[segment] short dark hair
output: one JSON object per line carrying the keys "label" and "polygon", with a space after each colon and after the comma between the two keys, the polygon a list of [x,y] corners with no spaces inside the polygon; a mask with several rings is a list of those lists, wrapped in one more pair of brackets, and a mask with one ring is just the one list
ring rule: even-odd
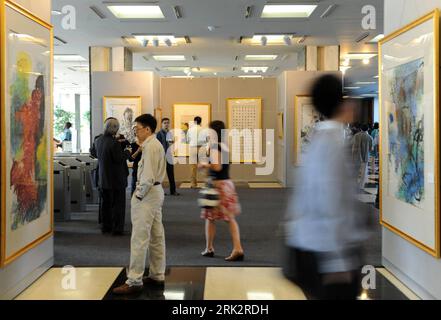
{"label": "short dark hair", "polygon": [[373,128],[375,129],[379,129],[379,123],[377,122],[375,122]]}
{"label": "short dark hair", "polygon": [[150,114],[142,114],[135,119],[135,123],[136,122],[140,124],[144,127],[149,127],[153,134],[156,130],[157,126],[157,120]]}
{"label": "short dark hair", "polygon": [[367,124],[362,124],[361,126],[361,130],[364,131],[368,131],[369,127]]}
{"label": "short dark hair", "polygon": [[194,118],[194,120],[198,126],[199,125],[202,123],[202,118],[198,116]]}
{"label": "short dark hair", "polygon": [[163,123],[165,121],[170,121],[170,119],[166,117],[164,118],[162,118],[161,123]]}
{"label": "short dark hair", "polygon": [[327,118],[331,118],[337,114],[339,110],[341,104],[343,100],[343,91],[342,80],[336,76],[332,75],[325,75],[316,80],[312,88],[312,101],[317,111]]}
{"label": "short dark hair", "polygon": [[216,121],[212,121],[209,125],[209,128],[215,131],[217,135],[218,141],[219,142],[221,142],[222,138],[222,130],[226,129],[225,128],[225,126],[224,122],[218,120],[214,120]]}
{"label": "short dark hair", "polygon": [[71,128],[72,127],[72,123],[68,122],[67,121],[65,126],[68,128]]}

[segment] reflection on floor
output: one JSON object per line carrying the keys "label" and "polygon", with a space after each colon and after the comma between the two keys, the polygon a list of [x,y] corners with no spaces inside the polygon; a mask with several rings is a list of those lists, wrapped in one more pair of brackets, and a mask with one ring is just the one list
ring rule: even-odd
{"label": "reflection on floor", "polygon": [[[126,270],[119,268],[75,268],[76,276],[71,270],[63,273],[63,268],[52,268],[36,282],[15,299],[24,300],[74,300],[78,299],[107,300],[306,300],[305,296],[300,288],[283,278],[280,268],[218,267],[213,268],[197,267],[174,267],[167,269],[165,289],[145,287],[141,293],[133,296],[114,296],[111,289],[124,283],[126,279]],[[363,291],[359,297],[363,300],[397,300],[418,299],[418,297],[384,269],[379,268],[375,274],[376,278],[375,289]]]}

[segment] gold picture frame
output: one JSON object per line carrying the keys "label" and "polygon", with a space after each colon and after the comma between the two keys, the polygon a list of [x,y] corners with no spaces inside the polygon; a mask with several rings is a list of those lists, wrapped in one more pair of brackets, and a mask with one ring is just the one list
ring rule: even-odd
{"label": "gold picture frame", "polygon": [[184,137],[177,136],[177,132],[183,132],[177,129],[184,129],[180,126],[184,123],[181,121],[193,121],[194,117],[199,116],[202,118],[202,128],[208,128],[210,123],[212,120],[212,107],[211,103],[175,103],[173,106],[172,123],[172,127],[175,133],[174,142],[174,157],[189,157],[190,154],[189,149],[189,145],[185,141],[181,141]]}
{"label": "gold picture frame", "polygon": [[283,140],[284,136],[284,114],[283,112],[279,112],[277,116],[277,122],[278,136],[280,140]]}
{"label": "gold picture frame", "polygon": [[[380,221],[381,225],[431,255],[437,258],[441,257],[440,244],[440,192],[439,157],[440,153],[439,138],[440,131],[439,126],[439,42],[440,14],[438,8],[428,14],[385,37],[379,43],[379,89],[380,117],[380,169],[379,173],[380,193],[379,197],[380,205]],[[423,143],[424,157],[424,170],[423,174],[424,194],[431,194],[429,188],[426,188],[426,180],[432,180],[427,185],[433,184],[433,199],[425,203],[434,210],[424,208],[429,215],[420,215],[424,210],[399,198],[396,193],[392,196],[389,192],[396,188],[391,183],[391,177],[389,163],[391,157],[395,157],[394,149],[390,145],[390,134],[394,134],[391,130],[394,119],[391,112],[400,108],[396,101],[385,100],[394,95],[389,91],[385,90],[391,86],[391,73],[396,76],[399,69],[410,65],[421,59],[426,58],[427,52],[432,59],[424,59],[423,64],[419,64],[415,72],[415,78],[421,74],[433,77],[433,83],[427,83],[427,77],[424,77],[424,86],[418,85],[418,90],[423,90],[423,97],[428,92],[434,96],[428,108],[426,102],[417,104],[417,108],[422,108],[424,117],[428,122],[423,121],[424,139],[430,139],[433,131],[433,145],[429,143],[433,149],[432,157]],[[403,44],[416,43],[411,41],[427,34],[415,35],[426,28],[433,36],[432,47],[425,51],[421,58],[419,50],[423,50],[424,46],[428,46],[431,37],[425,37],[429,39],[423,43],[417,41],[418,47],[403,46]],[[406,50],[413,50],[402,62],[397,58],[401,55],[410,53]],[[412,230],[412,226],[418,225],[424,231]],[[433,178],[425,172],[433,167]],[[433,119],[426,113],[426,109],[432,111]],[[421,237],[432,236],[432,240],[426,237],[423,241]],[[426,128],[430,128],[430,134],[426,134]],[[385,54],[389,55],[388,59],[384,59]],[[391,63],[391,61],[400,61],[400,65],[398,62]],[[415,79],[415,86],[419,83]],[[399,51],[393,47],[401,48]],[[432,245],[427,243],[433,241]]]}
{"label": "gold picture frame", "polygon": [[[43,92],[45,107],[44,112],[49,120],[53,118],[53,26],[38,17],[23,7],[9,0],[0,0],[0,70],[1,76],[0,80],[1,96],[1,140],[2,144],[1,157],[1,207],[0,268],[8,265],[27,252],[52,236],[54,231],[53,202],[53,158],[54,154],[53,135],[53,128],[51,124],[44,123],[45,127],[41,132],[43,136],[47,133],[46,142],[40,140],[39,146],[47,156],[46,162],[47,182],[46,188],[47,192],[45,200],[46,204],[47,216],[39,216],[27,224],[21,223],[20,227],[12,227],[7,214],[11,199],[6,194],[12,190],[8,185],[9,166],[6,162],[11,162],[10,155],[7,150],[11,149],[10,137],[12,133],[5,130],[10,127],[10,121],[5,120],[11,116],[5,113],[12,107],[7,104],[9,83],[8,72],[12,72],[13,68],[8,68],[8,58],[7,41],[14,41],[7,37],[9,18],[7,14],[16,15],[15,19],[10,20],[16,22],[18,18],[33,24],[38,27],[33,30],[37,35],[28,35],[27,44],[40,46],[39,50],[45,50],[45,57],[49,57],[46,65],[48,69],[46,73],[42,74],[34,70],[31,58],[32,53],[22,51],[25,55],[24,61],[31,61],[23,68],[29,68],[33,72],[27,71],[28,77],[37,77],[35,88],[36,92],[47,86],[47,95]],[[14,237],[14,243],[11,249],[9,243],[9,237]],[[39,38],[38,32],[45,33],[46,38]],[[30,27],[22,24],[21,28]],[[20,32],[19,28],[13,32]],[[48,79],[44,80],[44,74]],[[37,230],[37,227],[45,230]],[[16,234],[11,235],[12,231]],[[38,81],[42,82],[37,85]]]}
{"label": "gold picture frame", "polygon": [[[256,119],[256,125],[254,127],[249,129],[263,129],[263,116],[262,112],[263,106],[263,97],[242,97],[240,98],[227,98],[226,102],[227,108],[227,122],[226,126],[229,130],[236,129],[232,127],[233,120],[232,119],[233,107],[235,106],[232,104],[247,101],[251,102],[254,101],[256,105],[249,105],[249,107],[254,107],[257,109],[258,119]],[[259,163],[262,159],[257,159],[253,157],[252,159],[240,159],[240,163]],[[233,153],[231,149],[232,147],[230,143],[230,161],[233,163],[238,163],[232,160]],[[263,145],[262,143],[261,147],[262,149]],[[241,153],[241,158],[243,154]],[[264,150],[260,150],[261,152]],[[254,156],[254,151],[253,154]]]}

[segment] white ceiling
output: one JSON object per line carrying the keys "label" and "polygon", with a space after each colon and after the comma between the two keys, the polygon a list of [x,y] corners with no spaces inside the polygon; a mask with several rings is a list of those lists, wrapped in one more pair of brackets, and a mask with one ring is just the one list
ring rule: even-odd
{"label": "white ceiling", "polygon": [[[270,66],[266,76],[275,76],[284,70],[296,68],[296,53],[303,47],[296,43],[291,46],[254,46],[241,44],[237,41],[241,36],[248,37],[255,34],[278,33],[294,33],[299,36],[308,36],[303,45],[341,45],[341,54],[349,52],[369,52],[376,51],[376,46],[364,42],[357,44],[354,40],[364,32],[361,26],[361,8],[368,4],[376,7],[377,15],[377,30],[371,31],[367,41],[383,32],[383,0],[337,0],[307,1],[283,0],[276,3],[318,4],[319,5],[309,19],[261,19],[260,14],[264,5],[277,1],[255,0],[162,0],[155,2],[160,5],[166,17],[165,21],[121,21],[114,17],[101,0],[52,0],[53,10],[61,10],[63,6],[74,4],[77,12],[77,30],[64,30],[61,26],[62,16],[53,16],[54,35],[68,42],[55,47],[55,54],[79,54],[88,59],[88,46],[104,46],[109,47],[128,46],[122,37],[134,34],[173,34],[177,36],[189,36],[193,43],[172,47],[143,47],[139,45],[130,48],[134,53],[134,70],[157,70],[162,76],[183,75],[182,72],[165,72],[161,68],[165,66],[181,66],[200,67],[200,72],[192,72],[196,76],[213,76],[213,72],[217,72],[218,76],[225,77],[243,74],[240,70],[240,66]],[[67,69],[68,63],[56,63],[56,76],[59,81],[84,85],[89,82],[87,73],[75,72]],[[352,81],[371,81],[376,72],[375,62],[370,65],[354,67],[347,72],[348,85]],[[188,60],[184,62],[157,62],[150,58],[147,62],[142,56],[149,56],[155,54],[184,54]],[[277,54],[280,58],[270,62],[254,62],[242,60],[245,54]],[[337,4],[335,10],[325,19],[319,17],[331,4]],[[176,4],[180,7],[183,17],[178,20],[173,13],[173,8]],[[101,20],[89,7],[95,6],[107,17]],[[253,6],[252,16],[248,20],[244,17],[246,6]],[[217,27],[213,32],[208,30],[208,25]],[[117,2],[133,3],[134,1],[121,0]],[[196,55],[196,62],[188,58]],[[237,71],[233,71],[233,67],[237,67]],[[240,56],[236,62],[235,56]],[[286,56],[282,62],[281,56]]]}

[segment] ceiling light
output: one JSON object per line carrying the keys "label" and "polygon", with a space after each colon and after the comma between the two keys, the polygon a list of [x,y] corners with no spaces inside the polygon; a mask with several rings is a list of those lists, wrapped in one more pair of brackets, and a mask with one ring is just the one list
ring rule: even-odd
{"label": "ceiling light", "polygon": [[258,73],[256,72],[261,72],[265,73],[268,69],[269,68],[265,66],[263,67],[259,66],[255,67],[251,67],[245,66],[247,67],[243,67],[240,69],[246,73],[251,72]]}
{"label": "ceiling light", "polygon": [[149,35],[133,34],[133,35],[138,42],[142,45],[144,45],[146,40],[150,43],[154,45],[156,44],[156,40],[158,41],[156,46],[176,46],[179,44],[183,44],[185,39],[181,38],[177,38],[172,35]]}
{"label": "ceiling light", "polygon": [[372,78],[378,79],[379,77],[379,75],[377,75]]}
{"label": "ceiling light", "polygon": [[278,56],[279,55],[246,55],[245,58],[245,60],[250,61],[265,61],[276,60]]}
{"label": "ceiling light", "polygon": [[159,40],[157,39],[153,39],[152,43],[154,47],[158,47],[159,45]]}
{"label": "ceiling light", "polygon": [[245,44],[256,45],[262,45],[262,38],[266,38],[267,39],[263,41],[265,41],[267,45],[284,45],[286,44],[285,39],[286,36],[291,37],[291,41],[294,41],[293,34],[267,34],[265,35],[254,35],[251,39],[250,37],[247,41],[243,41],[241,42]]}
{"label": "ceiling light", "polygon": [[284,41],[287,46],[291,46],[292,42],[291,41],[291,37],[289,36],[285,36],[284,39]]}
{"label": "ceiling light", "polygon": [[346,58],[343,63],[343,66],[347,67],[350,66],[350,59],[348,58]]}
{"label": "ceiling light", "polygon": [[266,36],[262,36],[260,40],[261,41],[261,45],[264,46],[266,46],[267,42],[267,37]]}
{"label": "ceiling light", "polygon": [[57,54],[55,55],[54,56],[54,60],[62,62],[72,62],[87,61],[86,59],[79,55],[71,54]]}
{"label": "ceiling light", "polygon": [[359,81],[361,82],[357,82],[354,84],[359,85],[370,85],[377,84],[377,82],[367,82]]}
{"label": "ceiling light", "polygon": [[51,13],[53,15],[58,16],[56,15],[60,15],[63,13],[60,11],[56,10],[52,10]]}
{"label": "ceiling light", "polygon": [[344,87],[344,89],[349,90],[356,90],[361,88],[359,87]]}
{"label": "ceiling light", "polygon": [[362,60],[362,61],[364,65],[369,65],[370,63],[370,59],[366,58]]}
{"label": "ceiling light", "polygon": [[185,36],[184,38],[186,43],[188,44],[192,43],[192,42],[189,36]]}
{"label": "ceiling light", "polygon": [[369,41],[369,43],[377,43],[385,37],[384,34],[380,34],[378,35]]}
{"label": "ceiling light", "polygon": [[165,17],[161,9],[158,5],[108,5],[108,9],[113,13],[116,18],[121,19],[164,19]]}
{"label": "ceiling light", "polygon": [[328,17],[334,10],[337,6],[336,4],[333,4],[331,5],[324,11],[320,17],[321,18],[323,19],[324,18]]}
{"label": "ceiling light", "polygon": [[181,19],[182,17],[181,10],[180,12],[180,8],[179,6],[175,6],[173,7],[175,15],[177,19]]}
{"label": "ceiling light", "polygon": [[182,78],[189,79],[190,78],[191,79],[195,77],[193,76],[171,76],[171,78],[179,78],[177,79],[181,78],[182,80]]}
{"label": "ceiling light", "polygon": [[168,47],[172,46],[172,43],[170,39],[168,38],[167,37],[164,41],[164,42]]}
{"label": "ceiling light", "polygon": [[377,56],[379,54],[375,53],[349,53],[345,55],[344,56],[345,59],[355,60],[359,60],[370,59]]}
{"label": "ceiling light", "polygon": [[67,41],[64,40],[57,36],[54,36],[54,40],[56,40],[62,43],[63,44],[67,44]]}
{"label": "ceiling light", "polygon": [[278,5],[265,5],[261,17],[264,18],[308,18],[313,12],[317,7],[317,5],[282,5],[276,4]]}
{"label": "ceiling light", "polygon": [[297,43],[300,44],[304,42],[306,40],[307,36],[303,36],[299,39],[298,39]]}
{"label": "ceiling light", "polygon": [[186,59],[184,55],[155,55],[151,57],[157,61],[185,61]]}
{"label": "ceiling light", "polygon": [[186,72],[190,71],[190,67],[186,66],[164,66],[166,67],[162,67],[163,72],[164,71],[177,72]]}
{"label": "ceiling light", "polygon": [[241,75],[237,77],[241,78],[262,78],[262,76],[258,75]]}

